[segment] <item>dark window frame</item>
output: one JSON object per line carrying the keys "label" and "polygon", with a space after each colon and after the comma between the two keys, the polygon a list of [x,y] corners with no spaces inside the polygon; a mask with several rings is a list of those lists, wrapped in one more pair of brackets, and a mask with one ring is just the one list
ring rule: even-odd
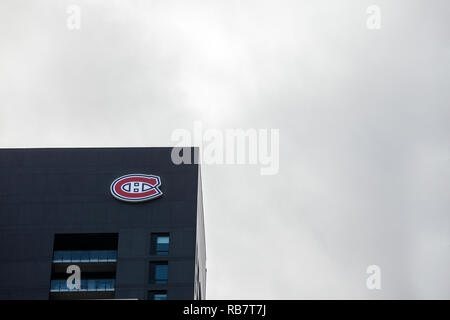
{"label": "dark window frame", "polygon": [[[169,266],[168,261],[150,261],[149,266],[149,282],[152,284],[166,284],[168,283],[169,275]],[[167,267],[166,278],[156,278],[157,274],[157,266],[165,266]]]}
{"label": "dark window frame", "polygon": [[[152,233],[151,235],[150,246],[150,253],[151,255],[160,256],[168,256],[170,253],[171,240],[170,233],[166,232],[160,232],[156,233]],[[159,248],[158,245],[158,238],[160,238],[161,237],[167,237],[169,238],[169,242],[167,246],[167,248]]]}

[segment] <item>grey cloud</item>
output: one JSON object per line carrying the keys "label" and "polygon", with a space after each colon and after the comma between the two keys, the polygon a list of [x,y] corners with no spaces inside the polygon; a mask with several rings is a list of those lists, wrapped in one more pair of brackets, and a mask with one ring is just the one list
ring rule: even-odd
{"label": "grey cloud", "polygon": [[[192,129],[193,120],[203,120],[207,128],[280,128],[280,174],[273,176],[259,176],[259,168],[252,166],[203,166],[203,184],[207,234],[208,298],[450,298],[449,155],[449,44],[448,1],[327,1],[77,1],[82,10],[82,30],[67,31],[65,7],[72,1],[10,1],[0,2],[0,147],[49,146],[152,146],[169,145],[171,132],[178,128]],[[365,26],[366,7],[377,3],[382,9],[382,29],[370,32]],[[382,291],[366,290],[366,267],[371,264],[380,265],[382,272]]]}

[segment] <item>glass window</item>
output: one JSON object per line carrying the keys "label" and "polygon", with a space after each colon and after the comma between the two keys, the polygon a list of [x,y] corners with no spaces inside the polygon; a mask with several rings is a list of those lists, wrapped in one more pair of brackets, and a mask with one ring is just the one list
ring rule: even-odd
{"label": "glass window", "polygon": [[88,280],[87,283],[88,286],[87,287],[88,291],[95,291],[96,289],[96,280]]}
{"label": "glass window", "polygon": [[98,262],[99,260],[99,251],[95,250],[89,252],[90,260],[89,258],[90,262]]}
{"label": "glass window", "polygon": [[160,255],[167,255],[169,251],[169,244],[170,240],[169,236],[158,236],[157,239],[157,254]]}
{"label": "glass window", "polygon": [[114,281],[113,279],[110,279],[106,280],[106,289],[107,291],[111,291],[114,290]]}
{"label": "glass window", "polygon": [[71,254],[71,262],[80,262],[81,258],[81,251],[72,251]]}
{"label": "glass window", "polygon": [[167,262],[152,262],[150,266],[151,276],[151,281],[152,283],[161,284],[166,284],[168,280],[168,266]]}
{"label": "glass window", "polygon": [[54,252],[53,261],[56,262],[63,262],[63,252],[61,251],[56,251]]}
{"label": "glass window", "polygon": [[97,280],[97,290],[100,291],[104,291],[106,290],[106,286],[107,280]]}
{"label": "glass window", "polygon": [[106,262],[107,260],[107,251],[98,251],[98,261],[101,262]]}
{"label": "glass window", "polygon": [[163,233],[165,234],[152,234],[151,249],[151,254],[156,255],[168,255],[169,253],[170,237],[168,233]]}
{"label": "glass window", "polygon": [[89,251],[81,251],[80,254],[80,261],[83,262],[89,262]]}
{"label": "glass window", "polygon": [[69,291],[69,288],[67,286],[67,281],[63,280],[55,280],[59,282],[60,291]]}
{"label": "glass window", "polygon": [[116,261],[116,251],[108,251],[107,254],[107,259],[108,261],[112,261],[112,262]]}
{"label": "glass window", "polygon": [[88,280],[81,280],[81,286],[80,290],[85,291],[88,289]]}
{"label": "glass window", "polygon": [[56,291],[54,292],[60,291],[60,281],[58,280],[51,280],[51,291]]}
{"label": "glass window", "polygon": [[71,262],[71,252],[69,251],[62,251],[63,258],[63,262]]}
{"label": "glass window", "polygon": [[159,290],[157,291],[149,291],[148,294],[148,300],[167,300],[167,291],[163,290]]}
{"label": "glass window", "polygon": [[65,251],[54,251],[53,256],[53,262],[58,263],[69,263],[80,262],[84,263],[91,262],[115,262],[117,257],[117,251],[111,250],[93,250],[89,251],[71,250]]}
{"label": "glass window", "polygon": [[157,264],[155,268],[155,283],[167,283],[168,277],[168,265],[166,264]]}
{"label": "glass window", "polygon": [[84,279],[80,281],[80,289],[69,289],[67,286],[67,280],[57,279],[55,280],[51,280],[51,285],[50,290],[53,292],[79,291],[114,291],[115,281],[114,279]]}
{"label": "glass window", "polygon": [[167,294],[165,293],[156,293],[158,294],[154,294],[154,300],[167,300]]}

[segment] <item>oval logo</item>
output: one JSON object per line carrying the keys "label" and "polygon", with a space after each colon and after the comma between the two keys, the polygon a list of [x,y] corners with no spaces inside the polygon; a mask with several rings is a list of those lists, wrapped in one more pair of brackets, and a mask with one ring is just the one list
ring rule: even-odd
{"label": "oval logo", "polygon": [[158,188],[161,184],[161,180],[159,176],[152,175],[138,174],[127,174],[129,175],[122,176],[116,179],[111,185],[111,192],[113,196],[117,199],[124,201],[131,202],[140,202],[150,200],[158,197],[162,195],[162,191]]}

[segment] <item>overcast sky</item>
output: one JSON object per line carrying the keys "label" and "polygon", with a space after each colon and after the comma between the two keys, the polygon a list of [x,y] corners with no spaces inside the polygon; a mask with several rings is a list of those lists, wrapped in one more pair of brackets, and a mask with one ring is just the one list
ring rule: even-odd
{"label": "overcast sky", "polygon": [[[202,168],[207,244],[207,295],[209,299],[247,298],[255,299],[352,298],[450,298],[450,168],[449,164],[450,112],[450,2],[446,0],[344,0],[278,1],[254,0],[160,0],[71,0],[0,0],[0,147],[151,146],[171,146],[171,132],[180,128],[192,130],[194,120],[201,120],[206,128],[223,130],[229,128],[275,128],[280,130],[280,170],[278,175],[261,176],[258,165],[206,165]],[[382,290],[366,289],[366,267],[373,264],[381,266]],[[81,7],[81,30],[68,30],[66,7],[72,3]],[[373,3],[381,8],[381,30],[368,30],[366,8]]]}

